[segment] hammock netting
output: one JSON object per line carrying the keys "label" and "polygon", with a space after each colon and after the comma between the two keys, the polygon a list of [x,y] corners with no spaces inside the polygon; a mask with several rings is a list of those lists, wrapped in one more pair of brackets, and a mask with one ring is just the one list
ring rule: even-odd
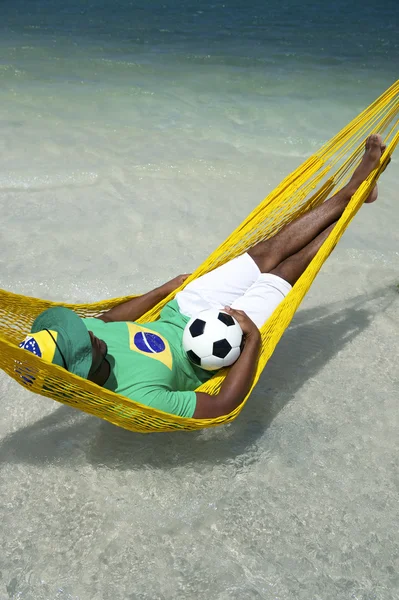
{"label": "hammock netting", "polygon": [[[399,80],[325,145],[282,181],[225,241],[203,262],[183,285],[137,321],[143,323],[156,320],[165,304],[190,281],[210,271],[246,251],[256,243],[274,235],[285,225],[323,202],[346,184],[364,152],[364,140],[372,133],[381,133],[387,146],[379,165],[355,193],[339,221],[307,269],[261,330],[262,348],[252,388],[243,402],[230,414],[211,419],[193,419],[180,417],[156,410],[114,393],[76,376],[19,348],[19,344],[30,331],[31,325],[38,314],[49,307],[59,305],[71,308],[83,317],[95,316],[133,297],[127,296],[90,304],[77,304],[57,303],[0,290],[0,367],[17,382],[33,392],[82,410],[126,429],[143,433],[183,430],[195,430],[231,422],[239,414],[275,348],[320,269],[375,184],[399,141]],[[212,394],[218,393],[227,373],[225,368],[196,390]]]}

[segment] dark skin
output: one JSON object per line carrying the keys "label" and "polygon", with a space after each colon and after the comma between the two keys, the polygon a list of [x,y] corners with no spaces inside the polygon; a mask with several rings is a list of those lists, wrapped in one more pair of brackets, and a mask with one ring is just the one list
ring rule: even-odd
{"label": "dark skin", "polygon": [[107,346],[105,342],[94,335],[92,331],[89,331],[92,344],[92,366],[88,375],[88,379],[101,386],[103,386],[107,380],[110,374],[110,364],[106,358],[107,350]]}
{"label": "dark skin", "polygon": [[[275,236],[257,244],[248,251],[262,273],[273,273],[294,285],[316,254],[332,230],[354,194],[367,177],[378,165],[385,148],[380,135],[374,134],[367,139],[364,156],[348,184],[335,195],[316,208],[285,227]],[[230,369],[218,394],[212,395],[200,392],[196,393],[197,404],[193,417],[201,419],[213,418],[230,413],[244,400],[250,389],[254,378],[261,345],[261,338],[258,328],[244,312],[225,306],[225,310],[237,320],[243,331],[245,343],[239,358]],[[114,308],[99,317],[105,322],[120,321],[134,321],[144,314],[184,282],[188,275],[180,275],[159,288]],[[89,332],[92,339],[93,353],[93,364],[88,379],[103,386],[110,374],[110,366],[106,358],[106,344]],[[365,203],[375,202],[378,192],[375,186]]]}

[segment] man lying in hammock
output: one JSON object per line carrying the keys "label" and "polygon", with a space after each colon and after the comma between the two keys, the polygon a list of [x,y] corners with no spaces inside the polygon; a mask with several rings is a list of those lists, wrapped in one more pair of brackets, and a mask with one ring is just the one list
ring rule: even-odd
{"label": "man lying in hammock", "polygon": [[[267,320],[307,267],[341,216],[351,198],[360,185],[377,166],[385,148],[380,135],[371,135],[366,142],[365,153],[349,183],[330,199],[285,227],[274,237],[258,243],[246,253],[190,283],[163,308],[158,321],[139,325],[134,322],[180,285],[187,276],[182,275],[154,290],[115,307],[96,318],[81,318],[71,310],[61,307],[50,308],[37,317],[28,336],[20,346],[39,356],[99,385],[141,403],[169,413],[191,418],[211,418],[230,413],[242,402],[249,390],[254,377],[261,341],[259,329]],[[196,388],[213,375],[190,362],[182,348],[182,336],[187,321],[201,311],[210,307],[223,308],[236,318],[244,333],[245,344],[240,357],[230,369],[217,395],[194,392]],[[374,202],[378,194],[376,186],[365,202]]]}

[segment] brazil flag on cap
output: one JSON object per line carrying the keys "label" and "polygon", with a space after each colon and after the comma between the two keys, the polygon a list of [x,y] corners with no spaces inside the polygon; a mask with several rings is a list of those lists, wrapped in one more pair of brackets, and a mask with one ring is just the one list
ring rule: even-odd
{"label": "brazil flag on cap", "polygon": [[92,348],[90,336],[86,327],[80,317],[71,310],[63,307],[53,307],[40,314],[33,323],[31,332],[19,346],[31,352],[46,361],[61,366],[80,377],[87,378],[92,364]]}

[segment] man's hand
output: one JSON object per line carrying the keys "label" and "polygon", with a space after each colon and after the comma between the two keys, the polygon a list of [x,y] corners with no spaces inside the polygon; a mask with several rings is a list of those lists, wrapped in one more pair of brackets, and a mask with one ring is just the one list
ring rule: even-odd
{"label": "man's hand", "polygon": [[183,284],[186,279],[191,275],[189,274],[182,274],[177,276],[171,280],[162,285],[160,288],[165,297]]}
{"label": "man's hand", "polygon": [[225,307],[225,311],[233,317],[237,321],[240,326],[247,341],[250,337],[255,339],[260,338],[260,333],[258,328],[255,323],[251,320],[245,312],[241,310],[232,309],[231,307]]}

